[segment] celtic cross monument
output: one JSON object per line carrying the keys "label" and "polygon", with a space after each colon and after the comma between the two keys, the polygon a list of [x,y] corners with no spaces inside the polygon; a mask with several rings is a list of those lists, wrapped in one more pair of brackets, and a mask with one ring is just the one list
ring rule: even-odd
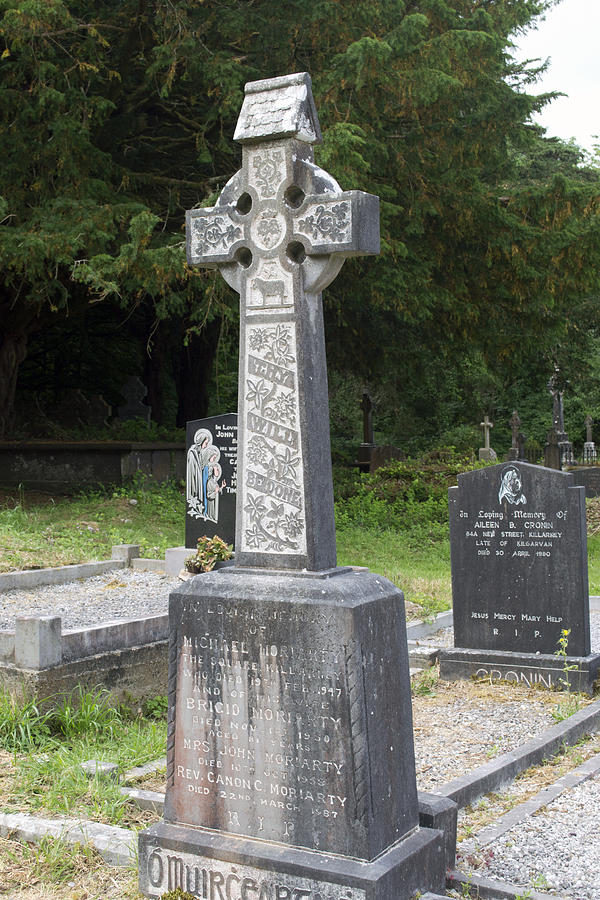
{"label": "celtic cross monument", "polygon": [[216,266],[240,295],[239,442],[235,564],[191,579],[170,594],[167,774],[164,820],[141,833],[139,841],[140,889],[155,898],[179,888],[202,900],[409,900],[417,891],[442,890],[450,844],[436,827],[456,815],[453,803],[437,797],[428,803],[422,828],[416,785],[403,592],[382,576],[336,565],[325,353],[320,292],[333,279],[347,257],[379,251],[378,198],[358,191],[343,192],[334,179],[313,163],[312,147],[321,137],[307,73],[248,84],[234,139],[242,143],[242,169],[226,184],[215,207],[188,212],[187,249],[190,264]]}
{"label": "celtic cross monument", "polygon": [[359,191],[343,192],[335,180],[313,162],[313,144],[322,141],[308,74],[304,73],[248,84],[234,139],[242,143],[242,167],[224,188],[214,209],[194,209],[187,214],[187,253],[190,264],[219,268],[226,281],[240,294],[240,333],[238,481],[236,565],[319,570],[336,565],[325,349],[320,292],[334,279],[347,257],[379,253],[379,199]]}

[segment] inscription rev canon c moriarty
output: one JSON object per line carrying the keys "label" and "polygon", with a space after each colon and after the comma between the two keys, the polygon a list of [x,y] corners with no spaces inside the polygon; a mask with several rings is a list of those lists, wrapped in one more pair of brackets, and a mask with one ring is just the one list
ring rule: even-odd
{"label": "inscription rev canon c moriarty", "polygon": [[569,629],[568,655],[587,656],[590,652],[589,603],[584,489],[575,485],[571,475],[517,461],[458,475],[458,487],[449,489],[451,554],[455,647],[548,654],[555,653],[563,629]]}

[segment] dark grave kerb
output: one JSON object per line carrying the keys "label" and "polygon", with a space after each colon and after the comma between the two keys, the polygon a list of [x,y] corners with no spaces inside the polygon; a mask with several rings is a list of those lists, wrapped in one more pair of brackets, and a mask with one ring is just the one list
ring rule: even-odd
{"label": "dark grave kerb", "polygon": [[560,688],[564,662],[556,654],[563,631],[569,631],[567,652],[573,669],[568,678],[572,687],[590,692],[600,663],[600,655],[591,653],[584,488],[577,486],[570,474],[517,461],[458,475],[458,486],[449,490],[450,530],[455,649],[441,652],[441,674],[443,678],[482,676]]}
{"label": "dark grave kerb", "polygon": [[308,74],[300,74],[248,84],[235,136],[243,144],[242,169],[225,187],[215,208],[193,210],[188,217],[188,258],[192,264],[216,265],[241,296],[238,491],[235,565],[191,579],[169,597],[170,656],[165,819],[139,835],[140,888],[150,898],[178,887],[206,900],[277,900],[408,900],[418,891],[443,891],[446,849],[440,830],[419,826],[403,593],[382,576],[336,567],[325,357],[320,292],[337,273],[347,256],[378,252],[378,198],[357,191],[345,192],[312,161],[312,145],[321,138]]}

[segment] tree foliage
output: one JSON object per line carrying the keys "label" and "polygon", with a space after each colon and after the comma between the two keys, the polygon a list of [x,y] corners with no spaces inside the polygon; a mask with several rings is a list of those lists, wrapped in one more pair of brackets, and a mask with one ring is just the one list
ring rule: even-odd
{"label": "tree foliage", "polygon": [[[536,65],[517,65],[511,57],[511,39],[551,5],[552,0],[296,0],[282,4],[267,0],[120,0],[0,0],[0,316],[5,325],[0,346],[0,421],[9,421],[19,365],[32,335],[67,317],[85,316],[92,329],[96,307],[110,309],[154,363],[148,377],[158,398],[164,371],[171,371],[180,399],[180,420],[205,412],[207,382],[224,329],[234,329],[237,302],[217,275],[187,269],[183,258],[183,210],[211,202],[241,161],[232,137],[246,81],[301,70],[310,70],[325,139],[317,158],[347,189],[362,188],[382,198],[382,253],[380,258],[349,262],[325,295],[330,364],[366,383],[384,384],[392,412],[409,433],[439,427],[442,401],[448,425],[464,416],[465,386],[491,401],[534,360],[542,373],[574,338],[572,311],[584,304],[589,325],[596,327],[590,298],[598,293],[599,185],[598,170],[579,168],[578,150],[544,138],[529,116],[549,99],[529,94]],[[181,401],[190,385],[205,392],[202,409]],[[188,338],[195,353],[181,349]]]}

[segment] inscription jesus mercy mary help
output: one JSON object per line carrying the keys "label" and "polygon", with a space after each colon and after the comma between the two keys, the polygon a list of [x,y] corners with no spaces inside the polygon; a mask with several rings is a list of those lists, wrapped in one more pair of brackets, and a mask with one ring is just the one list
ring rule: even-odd
{"label": "inscription jesus mercy mary help", "polygon": [[375,196],[358,191],[343,192],[332,177],[313,163],[312,145],[322,140],[307,73],[248,84],[234,139],[242,143],[242,168],[225,186],[214,209],[192,209],[187,215],[187,251],[190,264],[219,268],[226,281],[240,294],[241,328],[240,342],[238,496],[236,559],[238,565],[317,570],[336,565],[328,417],[327,382],[320,291],[330,283],[347,257],[379,252],[379,200]]}

